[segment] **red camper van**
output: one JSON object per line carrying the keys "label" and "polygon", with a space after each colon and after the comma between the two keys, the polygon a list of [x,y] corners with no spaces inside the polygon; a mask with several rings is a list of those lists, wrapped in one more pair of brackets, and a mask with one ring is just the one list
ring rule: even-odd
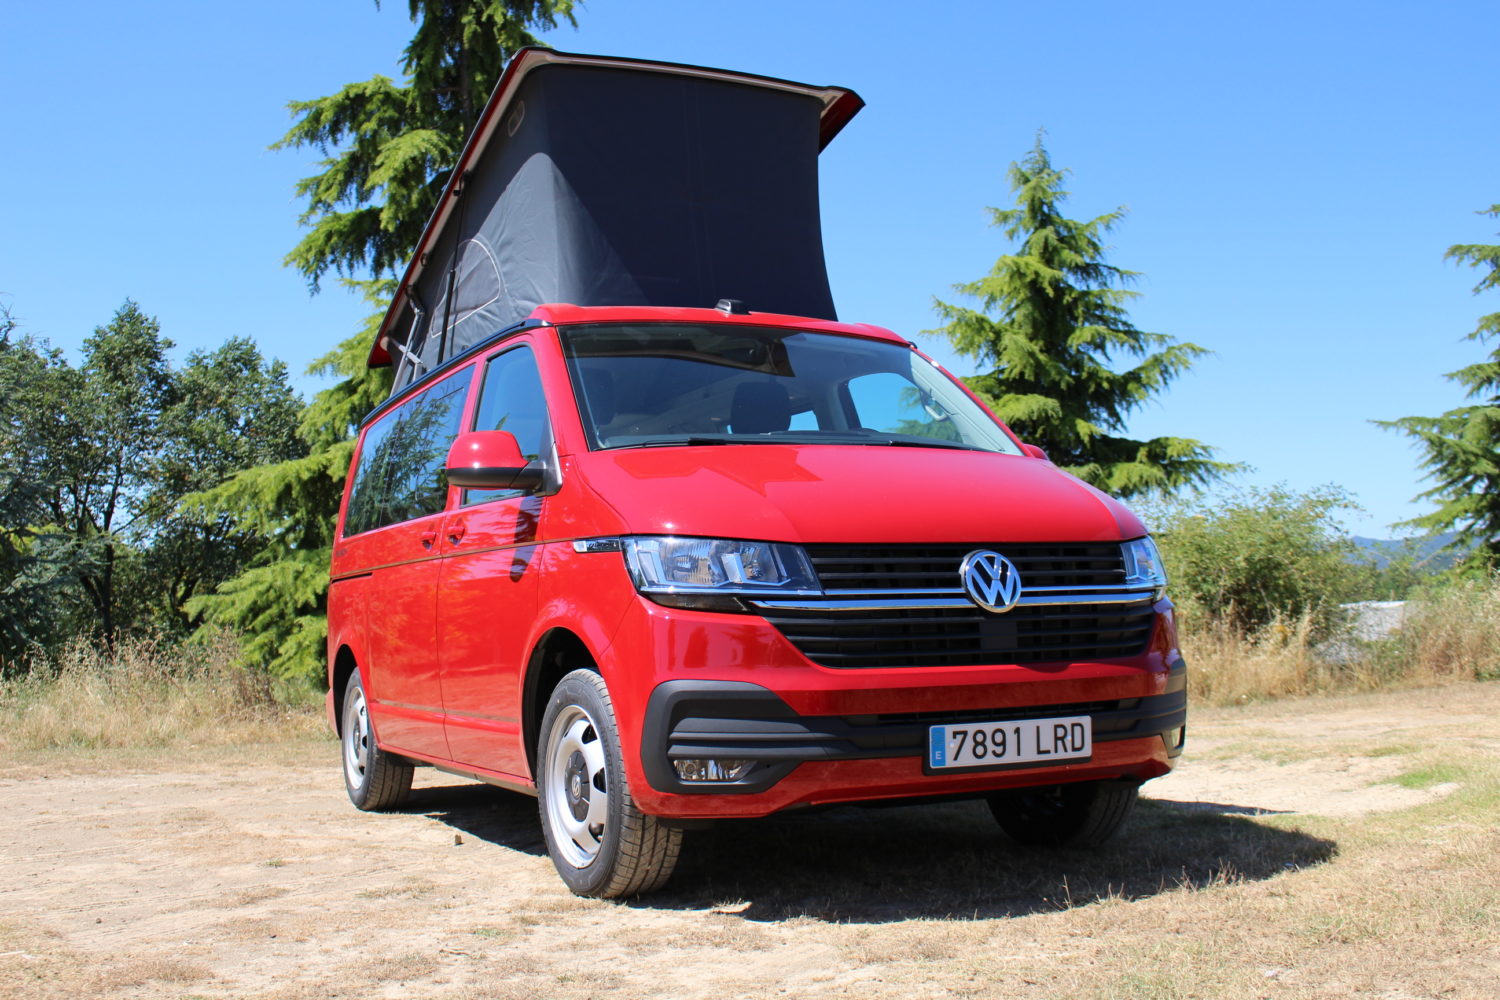
{"label": "red camper van", "polygon": [[[697,68],[525,50],[508,67],[387,317],[370,362],[397,365],[397,391],[363,423],[339,518],[329,602],[329,715],[340,735],[348,794],[359,809],[388,809],[403,801],[418,763],[536,795],[554,866],[575,893],[611,897],[655,890],[670,876],[686,825],[828,803],[966,796],[986,798],[1002,830],[1026,844],[1095,844],[1120,827],[1142,781],[1167,773],[1184,745],[1186,680],[1159,558],[1141,523],[1120,504],[1058,469],[906,340],[882,328],[833,320],[816,225],[816,153],[860,106],[851,92]],[[767,253],[786,227],[805,229],[811,176],[812,243]],[[759,293],[705,308],[684,305],[717,284]],[[608,185],[661,186],[657,217]],[[621,144],[662,168],[620,167]],[[758,208],[791,203],[801,217],[766,219]],[[611,238],[633,218],[652,231]],[[706,136],[704,121],[723,115],[723,134]],[[599,125],[580,143],[580,115]]]}

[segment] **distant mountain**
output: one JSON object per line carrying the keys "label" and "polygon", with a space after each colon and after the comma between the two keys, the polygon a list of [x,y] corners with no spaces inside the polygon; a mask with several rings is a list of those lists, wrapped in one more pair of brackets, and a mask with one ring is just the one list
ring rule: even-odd
{"label": "distant mountain", "polygon": [[1411,558],[1415,565],[1436,572],[1452,566],[1463,554],[1461,549],[1447,551],[1446,547],[1458,539],[1457,532],[1404,539],[1376,539],[1354,536],[1352,540],[1362,553],[1378,567],[1383,568],[1396,559]]}

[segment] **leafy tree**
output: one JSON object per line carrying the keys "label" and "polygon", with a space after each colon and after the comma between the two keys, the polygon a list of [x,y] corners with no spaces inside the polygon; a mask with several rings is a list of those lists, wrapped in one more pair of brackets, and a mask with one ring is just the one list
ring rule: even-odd
{"label": "leafy tree", "polygon": [[268,542],[265,535],[237,522],[225,512],[181,507],[182,497],[217,486],[242,470],[272,462],[293,460],[306,454],[307,446],[297,434],[300,401],[288,384],[285,364],[266,361],[249,338],[232,338],[215,351],[195,351],[175,377],[175,401],[162,415],[163,444],[145,501],[152,532],[145,562],[157,600],[157,616],[181,633],[196,622],[187,609],[187,601],[245,570]]}
{"label": "leafy tree", "polygon": [[48,497],[50,520],[67,543],[78,584],[90,600],[105,645],[112,646],[118,630],[118,570],[129,555],[128,535],[140,529],[152,472],[163,447],[162,415],[174,401],[174,386],[166,354],[173,343],[161,336],[159,323],[128,299],[107,326],[97,328],[83,344],[83,363],[68,392],[54,401],[59,413],[65,417],[70,438],[54,437],[51,458],[61,466],[57,487]]}
{"label": "leafy tree", "polygon": [[[1456,532],[1454,548],[1469,548],[1463,565],[1468,571],[1491,572],[1500,568],[1500,312],[1484,315],[1466,339],[1484,343],[1495,337],[1498,341],[1487,359],[1446,375],[1463,386],[1473,403],[1434,417],[1411,416],[1391,421],[1376,421],[1380,426],[1402,430],[1417,440],[1425,453],[1422,463],[1434,485],[1417,497],[1439,503],[1438,510],[1403,523],[1435,533]],[[1480,269],[1484,275],[1473,290],[1475,294],[1500,287],[1500,245],[1464,244],[1450,246],[1444,257]],[[1500,219],[1500,203],[1480,213]]]}
{"label": "leafy tree", "polygon": [[0,524],[6,534],[0,535],[0,555],[18,542],[14,533],[35,522],[43,510],[44,485],[42,481],[40,442],[35,419],[39,402],[30,393],[50,367],[58,363],[59,357],[39,349],[30,338],[12,336],[17,325],[6,308],[0,306],[0,458]]}
{"label": "leafy tree", "polygon": [[118,586],[136,559],[130,537],[139,530],[153,465],[162,446],[161,415],[172,400],[172,378],[165,354],[172,343],[161,337],[159,324],[128,299],[107,326],[98,327],[83,345],[83,364],[75,370],[56,351],[28,339],[6,345],[3,390],[8,406],[4,462],[18,474],[8,490],[4,527],[8,541],[11,644],[40,644],[84,626],[112,646],[120,627],[122,602],[133,598],[135,590]]}
{"label": "leafy tree", "polygon": [[318,173],[301,181],[296,189],[307,205],[300,221],[310,229],[284,260],[304,275],[314,292],[330,271],[361,290],[378,312],[356,334],[313,363],[310,372],[339,380],[318,394],[301,415],[299,433],[308,448],[304,456],[247,470],[223,485],[192,498],[199,511],[224,511],[247,529],[274,539],[247,570],[224,583],[215,594],[190,601],[190,610],[247,635],[250,654],[283,676],[316,675],[326,632],[326,586],[332,534],[341,488],[352,454],[351,436],[360,419],[390,393],[390,370],[368,370],[364,363],[393,287],[393,277],[413,251],[471,128],[512,53],[536,41],[530,30],[574,22],[575,0],[408,0],[415,33],[404,51],[402,84],[381,76],[345,86],[332,95],[290,104],[296,123],[273,148],[312,147],[325,154]]}
{"label": "leafy tree", "polygon": [[264,544],[264,539],[222,517],[189,515],[178,508],[184,492],[210,486],[249,464],[288,457],[304,447],[295,434],[298,401],[286,383],[284,365],[265,364],[251,342],[233,339],[216,352],[196,352],[181,371],[174,371],[165,356],[172,343],[161,335],[158,322],[128,300],[107,326],[97,328],[84,344],[82,364],[73,369],[59,352],[31,339],[0,335],[0,588],[0,653],[12,658],[27,650],[45,649],[79,633],[95,633],[109,646],[124,631],[165,624],[183,631],[189,623],[182,606],[189,596],[238,571]]}
{"label": "leafy tree", "polygon": [[0,659],[11,661],[27,650],[47,646],[66,624],[67,610],[79,597],[66,559],[56,557],[56,547],[48,544],[49,496],[60,476],[50,448],[66,418],[60,416],[53,402],[74,377],[59,353],[25,336],[14,336],[16,325],[8,310],[0,309]]}
{"label": "leafy tree", "polygon": [[[1138,293],[1127,288],[1139,275],[1106,263],[1104,237],[1124,218],[1124,208],[1084,222],[1062,216],[1064,170],[1053,168],[1039,133],[1034,149],[1008,172],[1017,207],[988,210],[1018,251],[1000,257],[986,277],[954,286],[957,291],[979,300],[979,309],[934,301],[945,325],[931,332],[945,335],[959,353],[992,369],[964,380],[1024,439],[1043,447],[1056,464],[1108,493],[1125,496],[1207,483],[1233,467],[1212,460],[1212,450],[1193,440],[1165,437],[1140,442],[1123,436],[1127,415],[1163,389],[1205,351],[1200,347],[1134,328],[1125,307]],[[1135,364],[1118,371],[1121,358]]]}

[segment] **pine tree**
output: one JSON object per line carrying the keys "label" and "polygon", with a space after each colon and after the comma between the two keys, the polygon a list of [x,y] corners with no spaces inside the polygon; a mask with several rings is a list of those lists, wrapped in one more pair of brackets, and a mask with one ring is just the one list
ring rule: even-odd
{"label": "pine tree", "polygon": [[308,206],[300,219],[310,229],[284,260],[304,274],[313,292],[330,272],[363,292],[376,311],[359,331],[312,364],[311,373],[340,379],[315,397],[301,415],[300,432],[309,449],[304,457],[251,469],[191,499],[200,511],[226,511],[248,529],[271,534],[275,541],[247,571],[221,585],[217,593],[190,601],[189,610],[244,634],[250,659],[283,676],[316,676],[325,655],[327,574],[337,504],[353,450],[352,433],[365,414],[385,399],[391,386],[389,369],[368,370],[364,364],[399,271],[413,251],[472,127],[512,53],[536,41],[529,30],[574,22],[575,0],[408,0],[415,33],[404,51],[402,85],[380,75],[320,98],[290,104],[296,123],[273,148],[314,147],[325,154],[320,172],[299,182],[297,190]]}
{"label": "pine tree", "polygon": [[[1465,387],[1465,397],[1478,401],[1434,417],[1407,417],[1392,421],[1377,421],[1378,425],[1401,430],[1417,440],[1425,453],[1422,463],[1434,485],[1416,498],[1438,502],[1438,510],[1403,523],[1432,533],[1455,532],[1459,536],[1451,547],[1469,551],[1463,566],[1472,571],[1492,572],[1500,568],[1500,312],[1484,315],[1466,338],[1483,344],[1495,337],[1497,344],[1486,360],[1460,369],[1445,376]],[[1449,247],[1444,257],[1485,272],[1472,291],[1476,294],[1500,288],[1500,245],[1462,244]],[[1479,213],[1500,219],[1500,203]]]}
{"label": "pine tree", "polygon": [[303,273],[313,289],[330,269],[345,276],[394,274],[412,253],[471,128],[512,53],[536,42],[528,27],[555,28],[560,18],[574,24],[574,0],[409,0],[410,15],[417,31],[403,52],[404,87],[381,75],[345,86],[333,95],[289,104],[298,121],[272,149],[312,147],[329,154],[321,163],[322,171],[298,183],[296,192],[308,201],[301,221],[312,229],[284,259]]}
{"label": "pine tree", "polygon": [[[1106,263],[1103,238],[1125,217],[1123,208],[1087,221],[1070,220],[1061,214],[1065,171],[1053,168],[1039,132],[1033,151],[1008,170],[1016,208],[990,210],[993,224],[1018,246],[1017,252],[1000,257],[986,277],[954,286],[957,291],[979,300],[979,309],[934,301],[945,325],[928,333],[945,335],[958,352],[992,369],[965,380],[1022,439],[1041,446],[1060,467],[1108,493],[1125,496],[1206,483],[1234,467],[1212,460],[1212,450],[1193,440],[1163,437],[1140,442],[1123,436],[1129,413],[1161,391],[1205,350],[1133,327],[1125,307],[1138,293],[1127,288],[1139,275]],[[1130,359],[1135,365],[1119,370],[1118,360]]]}

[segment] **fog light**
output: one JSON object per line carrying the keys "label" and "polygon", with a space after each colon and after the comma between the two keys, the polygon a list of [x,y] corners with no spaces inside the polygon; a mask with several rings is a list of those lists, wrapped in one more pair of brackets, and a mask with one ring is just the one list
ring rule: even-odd
{"label": "fog light", "polygon": [[685,782],[729,782],[738,780],[746,775],[756,762],[750,760],[738,759],[679,759],[672,762],[679,778]]}
{"label": "fog light", "polygon": [[1186,726],[1179,727],[1164,734],[1164,739],[1169,750],[1178,750],[1182,749],[1185,743]]}

